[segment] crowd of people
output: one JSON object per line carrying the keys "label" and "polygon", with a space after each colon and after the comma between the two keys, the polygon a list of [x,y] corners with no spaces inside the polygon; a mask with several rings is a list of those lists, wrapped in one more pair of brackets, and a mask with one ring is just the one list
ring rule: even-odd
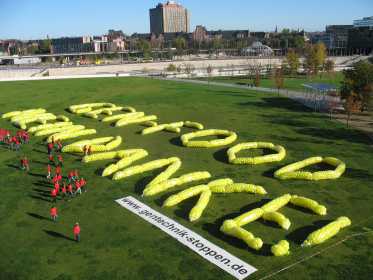
{"label": "crowd of people", "polygon": [[[57,223],[58,215],[58,209],[56,205],[58,198],[65,201],[70,201],[70,199],[87,191],[87,183],[84,178],[79,176],[79,173],[77,169],[71,170],[64,177],[62,172],[63,166],[63,158],[61,153],[63,145],[60,140],[56,141],[52,138],[51,142],[47,144],[48,156],[49,162],[47,165],[47,170],[46,179],[51,183],[52,187],[50,193],[52,205],[50,209],[50,216],[53,221]],[[78,243],[80,240],[80,228],[79,223],[75,223],[73,230],[74,238]]]}
{"label": "crowd of people", "polygon": [[4,129],[0,129],[0,141],[2,145],[6,145],[7,146],[12,150],[19,151],[22,145],[28,143],[30,139],[30,136],[28,132],[24,130],[21,130],[17,131],[15,135],[11,135],[11,131]]}

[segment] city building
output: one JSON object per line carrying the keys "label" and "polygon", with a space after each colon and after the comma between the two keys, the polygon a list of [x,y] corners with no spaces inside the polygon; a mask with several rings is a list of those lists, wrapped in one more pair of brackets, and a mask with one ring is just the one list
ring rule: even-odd
{"label": "city building", "polygon": [[51,52],[52,54],[73,53],[92,52],[93,50],[92,44],[91,42],[91,38],[87,36],[82,36],[84,37],[68,37],[53,39],[51,39]]}
{"label": "city building", "polygon": [[200,25],[197,25],[195,30],[192,34],[192,38],[194,42],[196,42],[200,43],[208,40],[209,39],[208,35],[208,31],[207,30],[204,26]]}
{"label": "city building", "polygon": [[174,1],[169,1],[163,4],[159,3],[156,8],[150,9],[150,33],[153,33],[157,35],[164,33],[189,33],[190,15],[189,11],[185,8],[179,4]]}
{"label": "city building", "polygon": [[326,36],[328,41],[328,45],[326,46],[330,49],[342,49],[347,48],[348,38],[349,31],[353,28],[353,25],[329,25],[331,26],[326,26]]}
{"label": "city building", "polygon": [[353,24],[355,28],[366,27],[373,28],[373,16],[369,17],[365,17],[362,19],[354,20]]}

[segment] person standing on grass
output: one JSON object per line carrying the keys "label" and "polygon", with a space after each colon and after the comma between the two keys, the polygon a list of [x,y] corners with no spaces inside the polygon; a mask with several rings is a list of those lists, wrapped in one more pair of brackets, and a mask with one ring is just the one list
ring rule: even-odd
{"label": "person standing on grass", "polygon": [[54,184],[54,188],[56,191],[58,195],[60,190],[60,185],[58,181]]}
{"label": "person standing on grass", "polygon": [[48,151],[48,155],[51,155],[53,151],[53,143],[48,143],[47,146]]}
{"label": "person standing on grass", "polygon": [[60,140],[58,140],[57,143],[57,151],[60,152],[62,151],[62,148],[63,146]]}
{"label": "person standing on grass", "polygon": [[51,220],[54,220],[52,221],[56,222],[58,217],[57,211],[57,208],[54,206],[52,206],[50,210],[50,214]]}
{"label": "person standing on grass", "polygon": [[57,201],[57,192],[56,188],[53,188],[51,191],[51,193],[52,203],[56,203]]}
{"label": "person standing on grass", "polygon": [[19,151],[21,143],[20,142],[18,137],[14,137],[14,146],[16,151]]}
{"label": "person standing on grass", "polygon": [[46,177],[49,181],[51,178],[51,167],[49,163],[47,166],[47,177]]}
{"label": "person standing on grass", "polygon": [[22,170],[26,170],[28,173],[29,169],[29,162],[26,156],[24,156],[21,160],[21,168]]}
{"label": "person standing on grass", "polygon": [[86,186],[86,182],[84,178],[82,177],[79,181],[81,188],[85,187],[84,188],[85,193],[87,191]]}
{"label": "person standing on grass", "polygon": [[49,157],[49,163],[55,165],[54,159],[52,154],[49,154],[48,159]]}
{"label": "person standing on grass", "polygon": [[23,139],[26,144],[29,142],[30,137],[28,132],[26,131],[24,131],[23,136],[22,134]]}
{"label": "person standing on grass", "polygon": [[78,180],[79,178],[78,170],[76,169],[75,168],[74,173],[73,180],[74,182]]}
{"label": "person standing on grass", "polygon": [[11,136],[10,143],[10,149],[13,150],[15,149],[15,143],[17,139],[14,135],[12,138]]}
{"label": "person standing on grass", "polygon": [[80,242],[80,234],[81,230],[78,222],[76,223],[75,224],[73,228],[74,240],[75,238],[76,242]]}
{"label": "person standing on grass", "polygon": [[78,179],[75,183],[76,191],[75,192],[75,196],[78,192],[80,196],[82,194],[80,181]]}
{"label": "person standing on grass", "polygon": [[64,199],[65,201],[67,196],[67,191],[66,184],[67,183],[63,182],[63,187],[62,185],[61,193]]}
{"label": "person standing on grass", "polygon": [[57,159],[58,157],[58,164],[61,168],[63,165],[63,158],[61,154],[58,154]]}
{"label": "person standing on grass", "polygon": [[67,192],[69,193],[70,197],[73,197],[74,193],[73,192],[73,187],[71,183],[69,183],[67,187]]}
{"label": "person standing on grass", "polygon": [[58,181],[58,175],[57,174],[53,177],[52,182],[54,184],[56,184]]}
{"label": "person standing on grass", "polygon": [[71,183],[73,181],[74,173],[73,171],[69,171],[68,176],[68,183]]}
{"label": "person standing on grass", "polygon": [[60,175],[61,173],[61,166],[59,165],[57,165],[55,171],[56,175]]}

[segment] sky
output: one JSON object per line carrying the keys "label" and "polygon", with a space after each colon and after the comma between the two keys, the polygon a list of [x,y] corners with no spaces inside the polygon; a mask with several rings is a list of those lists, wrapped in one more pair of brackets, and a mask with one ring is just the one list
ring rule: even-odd
{"label": "sky", "polygon": [[[100,35],[106,34],[109,29],[123,30],[127,34],[149,32],[149,10],[162,0],[25,0],[0,0],[0,39],[36,39],[49,37],[54,38],[65,36]],[[352,24],[352,20],[373,15],[373,0],[251,0],[179,0],[178,2],[188,8],[191,13],[191,31],[198,25],[205,25],[208,30],[231,29],[248,29],[252,31],[273,31],[277,25],[280,30],[284,28],[296,29],[300,28],[309,31],[323,31],[326,25],[335,24]]]}

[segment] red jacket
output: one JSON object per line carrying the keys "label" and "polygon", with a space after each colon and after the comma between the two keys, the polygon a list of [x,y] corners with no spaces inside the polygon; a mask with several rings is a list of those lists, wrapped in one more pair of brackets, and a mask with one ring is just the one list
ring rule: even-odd
{"label": "red jacket", "polygon": [[68,192],[72,192],[73,190],[73,188],[71,184],[70,183],[67,187]]}
{"label": "red jacket", "polygon": [[61,172],[61,168],[62,167],[58,166],[56,168],[56,174],[60,174]]}
{"label": "red jacket", "polygon": [[57,216],[57,209],[58,208],[54,207],[50,209],[50,215],[53,216]]}
{"label": "red jacket", "polygon": [[56,197],[57,195],[57,190],[56,189],[52,189],[51,191],[51,195],[52,197]]}
{"label": "red jacket", "polygon": [[51,173],[51,167],[48,163],[47,168],[48,173]]}
{"label": "red jacket", "polygon": [[79,225],[74,225],[73,231],[74,235],[76,235],[80,234],[80,229]]}

